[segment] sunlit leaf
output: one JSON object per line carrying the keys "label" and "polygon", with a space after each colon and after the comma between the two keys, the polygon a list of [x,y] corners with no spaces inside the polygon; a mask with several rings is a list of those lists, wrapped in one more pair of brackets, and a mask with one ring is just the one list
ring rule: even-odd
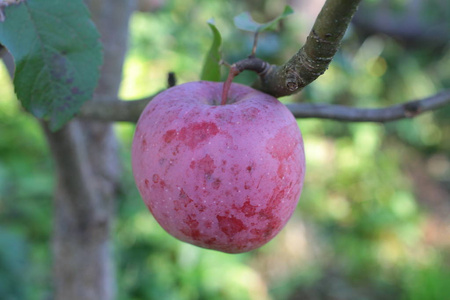
{"label": "sunlit leaf", "polygon": [[10,5],[4,9],[5,21],[0,23],[0,43],[6,47],[14,58],[16,66],[14,80],[15,92],[25,108],[37,117],[49,120],[51,129],[56,130],[73,117],[85,101],[91,98],[99,76],[99,68],[102,62],[102,55],[98,32],[90,18],[89,13],[82,0],[34,0],[15,5]]}
{"label": "sunlit leaf", "polygon": [[210,49],[205,59],[201,75],[201,80],[214,81],[220,81],[221,78],[220,73],[220,48],[222,40],[220,33],[215,25],[212,19],[207,22],[212,31],[213,35],[213,41]]}
{"label": "sunlit leaf", "polygon": [[234,20],[235,26],[240,29],[245,31],[256,32],[260,32],[272,29],[279,21],[293,13],[293,9],[289,6],[285,6],[285,8],[282,14],[273,20],[262,24],[257,22],[252,19],[251,15],[247,11],[235,17]]}

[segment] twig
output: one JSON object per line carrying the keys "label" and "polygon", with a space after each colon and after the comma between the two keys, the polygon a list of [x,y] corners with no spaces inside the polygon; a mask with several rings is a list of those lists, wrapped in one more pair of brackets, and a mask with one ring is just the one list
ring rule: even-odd
{"label": "twig", "polygon": [[356,122],[374,122],[383,123],[396,120],[415,117],[425,112],[437,109],[450,104],[450,90],[445,90],[437,94],[420,100],[412,101],[383,108],[360,108],[337,105],[303,103],[291,104],[286,105],[296,118],[314,118],[327,119],[339,121]]}
{"label": "twig", "polygon": [[304,46],[287,62],[281,66],[272,65],[268,71],[260,75],[260,81],[254,87],[277,97],[294,94],[313,81],[325,72],[328,66],[338,49],[343,36],[361,0],[327,0],[317,18]]}
{"label": "twig", "polygon": [[[414,117],[428,111],[435,110],[446,105],[450,104],[450,89],[448,89],[429,97],[383,108],[359,108],[337,105],[321,104],[299,103],[286,105],[296,118],[314,118],[353,122],[377,122],[382,123],[401,119]],[[153,96],[141,99],[130,101],[117,100],[111,101],[102,100],[96,101],[90,101],[84,104],[79,115],[80,118],[92,119],[111,122],[116,121],[133,122],[137,121],[144,108]]]}
{"label": "twig", "polygon": [[252,48],[251,53],[249,57],[251,58],[255,57],[256,53],[256,50],[258,41],[259,31],[255,31],[254,35],[254,39]]}

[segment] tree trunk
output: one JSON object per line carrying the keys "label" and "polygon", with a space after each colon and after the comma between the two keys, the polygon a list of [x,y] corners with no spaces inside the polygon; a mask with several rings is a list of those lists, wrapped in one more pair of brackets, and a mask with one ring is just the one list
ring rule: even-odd
{"label": "tree trunk", "polygon": [[[115,274],[112,253],[111,231],[114,213],[114,205],[115,193],[120,174],[120,164],[117,153],[117,144],[111,124],[91,121],[73,120],[57,133],[50,132],[45,124],[42,124],[55,161],[58,178],[54,202],[53,262],[54,300],[107,300],[115,298]],[[104,62],[98,87],[95,93],[94,99],[105,98],[116,98],[122,74],[122,67],[127,44],[128,23],[132,8],[132,1],[118,0],[92,0],[86,1],[91,11],[93,19],[99,29],[104,49]]]}

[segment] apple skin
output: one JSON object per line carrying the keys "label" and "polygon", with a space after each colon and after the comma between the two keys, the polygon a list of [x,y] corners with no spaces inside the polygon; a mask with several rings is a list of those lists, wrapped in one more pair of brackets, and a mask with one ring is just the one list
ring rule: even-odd
{"label": "apple skin", "polygon": [[168,233],[182,241],[206,248],[229,253],[240,253],[250,251],[267,243],[282,229],[295,210],[302,188],[305,171],[305,160],[302,136],[295,119],[289,110],[275,98],[246,86],[233,83],[229,91],[227,105],[220,105],[223,83],[199,81],[173,87],[159,94],[150,102],[141,115],[137,125],[132,147],[132,166],[136,184],[145,203],[157,221]]}

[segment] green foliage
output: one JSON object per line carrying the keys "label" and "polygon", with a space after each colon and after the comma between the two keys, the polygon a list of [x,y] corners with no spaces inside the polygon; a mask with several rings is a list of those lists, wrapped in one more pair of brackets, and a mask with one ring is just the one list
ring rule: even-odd
{"label": "green foliage", "polygon": [[213,41],[211,47],[206,56],[202,71],[200,78],[201,80],[214,81],[221,81],[220,66],[220,59],[221,61],[220,52],[220,48],[222,40],[220,33],[214,23],[214,19],[208,20],[208,24],[213,34]]}
{"label": "green foliage", "polygon": [[2,279],[0,282],[0,295],[6,299],[17,300],[24,299],[27,292],[26,283],[23,274],[26,273],[26,243],[23,237],[17,235],[9,231],[0,229],[0,278]]}
{"label": "green foliage", "polygon": [[402,300],[439,300],[448,298],[448,288],[450,284],[450,270],[443,267],[445,263],[441,259],[437,258],[433,264],[417,268],[413,270],[409,269],[406,270],[406,274],[404,280],[404,295]]}
{"label": "green foliage", "polygon": [[49,120],[51,129],[55,130],[59,128],[77,113],[82,104],[91,98],[97,83],[102,59],[99,35],[90,19],[88,12],[82,1],[34,0],[5,8],[5,21],[0,23],[0,43],[4,45],[14,57],[16,67],[14,80],[15,90],[24,107],[38,118],[44,118]]}
{"label": "green foliage", "polygon": [[39,300],[47,296],[50,288],[50,271],[51,253],[50,248],[52,213],[53,176],[50,159],[45,140],[40,129],[37,121],[24,113],[14,95],[12,84],[3,65],[0,66],[0,140],[0,260],[7,264],[0,263],[0,293],[2,299],[23,300],[21,299]]}

